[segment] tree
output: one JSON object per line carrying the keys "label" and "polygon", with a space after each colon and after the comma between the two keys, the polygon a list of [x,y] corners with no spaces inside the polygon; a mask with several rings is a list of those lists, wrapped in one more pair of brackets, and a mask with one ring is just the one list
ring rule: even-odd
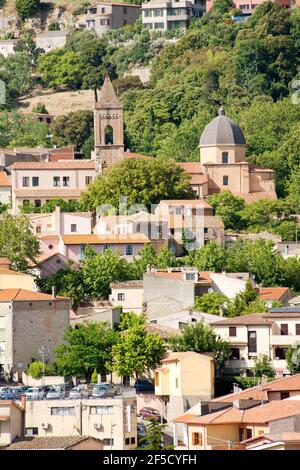
{"label": "tree", "polygon": [[86,257],[82,268],[83,282],[87,292],[93,299],[108,298],[110,291],[110,283],[114,281],[120,281],[129,279],[127,269],[128,263],[121,256],[120,252],[108,249],[102,254],[101,252],[95,253],[91,248],[87,248],[85,253]]}
{"label": "tree", "polygon": [[229,358],[231,353],[228,342],[222,339],[208,326],[201,320],[194,324],[186,326],[180,335],[177,335],[169,339],[170,346],[172,347],[173,351],[185,352],[186,351],[192,351],[200,353],[213,352],[217,366],[222,366],[227,359]]}
{"label": "tree", "polygon": [[155,420],[151,419],[153,420],[149,420],[149,424],[147,426],[147,435],[139,441],[141,442],[139,443],[144,443],[147,444],[141,448],[144,450],[162,450],[164,449],[163,440],[164,430],[166,426],[166,425],[160,423]]}
{"label": "tree", "polygon": [[213,206],[216,215],[220,216],[224,224],[224,229],[231,229],[238,230],[244,227],[241,218],[240,212],[245,208],[245,202],[242,198],[235,196],[229,191],[225,191],[221,193],[213,195],[208,198],[208,202]]}
{"label": "tree", "polygon": [[46,376],[47,374],[48,376],[54,374],[52,369],[49,365],[45,364],[44,366],[42,362],[34,361],[28,367],[27,372],[26,370],[27,375],[28,375],[35,379],[39,379],[43,374],[43,369]]}
{"label": "tree", "polygon": [[[225,315],[229,317],[233,317],[242,315],[246,313],[251,313],[251,305],[255,304],[255,309],[258,308],[260,309],[255,312],[256,314],[260,310],[261,305],[257,303],[258,297],[258,293],[256,289],[252,287],[251,282],[248,280],[246,283],[245,289],[237,294],[234,299],[227,303],[226,307],[224,311]],[[265,303],[262,303],[263,307],[263,312],[266,310]]]}
{"label": "tree", "polygon": [[287,367],[291,373],[291,374],[295,374],[300,372],[300,343],[296,342],[295,344],[290,346],[286,354],[285,358],[287,363]]}
{"label": "tree", "polygon": [[16,10],[17,14],[21,20],[25,20],[34,16],[38,9],[40,5],[40,0],[16,0]]}
{"label": "tree", "polygon": [[0,256],[8,258],[12,265],[13,269],[21,271],[27,271],[29,267],[29,262],[34,262],[40,253],[39,242],[35,235],[32,233],[30,221],[26,216],[13,216],[7,213],[4,213],[0,222]]}
{"label": "tree", "polygon": [[74,145],[76,149],[81,152],[86,141],[90,136],[92,134],[94,122],[93,116],[93,112],[89,110],[80,110],[78,111],[72,112],[62,116],[57,117],[54,121],[51,127],[52,137],[52,143],[60,147]]}
{"label": "tree", "polygon": [[267,354],[262,354],[257,358],[255,358],[255,364],[253,369],[255,377],[259,377],[266,376],[272,378],[276,377],[275,376],[275,370],[272,364],[271,360]]}
{"label": "tree", "polygon": [[37,113],[49,114],[48,113],[48,112],[44,104],[40,102],[39,102],[32,108],[32,112]]}
{"label": "tree", "polygon": [[104,373],[108,369],[112,356],[112,348],[117,340],[117,333],[111,329],[108,323],[101,322],[99,323],[90,322],[85,324],[78,324],[74,330],[71,326],[66,328],[64,339],[65,343],[60,345],[55,351],[57,358],[57,365],[59,370],[65,375],[69,375],[84,376],[88,384],[95,369],[100,373]]}
{"label": "tree", "polygon": [[82,196],[83,205],[90,210],[97,208],[102,204],[111,204],[118,212],[121,198],[127,197],[127,206],[129,207],[135,204],[140,204],[150,208],[151,204],[157,204],[163,199],[189,199],[194,198],[194,193],[188,182],[189,177],[179,166],[172,162],[159,159],[149,158],[142,158],[138,159],[133,158],[129,159],[125,159],[115,164],[103,175],[98,176],[89,186],[87,191]]}
{"label": "tree", "polygon": [[226,257],[225,248],[217,244],[213,241],[211,241],[199,249],[192,251],[190,251],[186,260],[187,265],[195,266],[200,271],[211,271],[220,272],[224,270],[226,265]]}
{"label": "tree", "polygon": [[228,301],[228,298],[224,295],[217,292],[211,292],[213,293],[208,293],[204,294],[200,297],[195,297],[195,302],[194,309],[200,311],[205,312],[210,314],[219,315],[220,313],[220,308],[224,303]]}
{"label": "tree", "polygon": [[131,377],[136,377],[148,370],[154,369],[159,363],[165,352],[165,346],[163,340],[156,334],[147,333],[146,327],[146,323],[140,324],[134,322],[128,328],[127,330],[123,330],[119,336],[118,342],[113,347],[113,357],[112,368],[119,376],[123,376],[127,375]]}

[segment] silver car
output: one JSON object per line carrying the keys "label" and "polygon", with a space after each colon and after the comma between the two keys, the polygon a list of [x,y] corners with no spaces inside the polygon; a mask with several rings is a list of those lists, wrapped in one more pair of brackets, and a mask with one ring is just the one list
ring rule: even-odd
{"label": "silver car", "polygon": [[37,387],[32,387],[25,391],[25,394],[28,399],[43,399],[45,395],[45,392]]}
{"label": "silver car", "polygon": [[80,389],[74,388],[70,390],[69,394],[69,398],[72,399],[78,399],[83,398],[82,391]]}
{"label": "silver car", "polygon": [[54,389],[50,389],[47,394],[46,397],[48,399],[59,399],[63,398],[63,393],[61,391]]}

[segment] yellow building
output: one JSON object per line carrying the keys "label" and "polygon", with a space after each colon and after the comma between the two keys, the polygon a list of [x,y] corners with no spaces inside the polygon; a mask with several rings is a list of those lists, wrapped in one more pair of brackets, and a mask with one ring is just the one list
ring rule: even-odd
{"label": "yellow building", "polygon": [[166,357],[161,361],[161,366],[155,370],[155,394],[163,397],[165,404],[165,416],[170,420],[180,413],[183,413],[200,400],[207,401],[214,397],[214,359],[209,355],[200,354],[192,351],[187,352],[173,352],[167,353]]}
{"label": "yellow building", "polygon": [[23,289],[35,291],[36,287],[34,277],[28,274],[18,272],[10,269],[10,261],[6,258],[0,258],[0,289],[21,288]]}

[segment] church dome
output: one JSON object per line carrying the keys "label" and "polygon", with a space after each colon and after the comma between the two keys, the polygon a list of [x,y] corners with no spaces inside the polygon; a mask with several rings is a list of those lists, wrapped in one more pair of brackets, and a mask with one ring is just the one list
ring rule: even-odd
{"label": "church dome", "polygon": [[246,145],[245,138],[243,132],[239,126],[226,116],[223,108],[220,108],[219,115],[208,124],[205,128],[200,138],[200,146],[204,146],[209,145],[213,146],[220,145]]}

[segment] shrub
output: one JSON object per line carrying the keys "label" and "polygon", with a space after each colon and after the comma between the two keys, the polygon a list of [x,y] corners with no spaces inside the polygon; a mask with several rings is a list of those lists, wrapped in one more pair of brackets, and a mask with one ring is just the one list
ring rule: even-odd
{"label": "shrub", "polygon": [[40,0],[16,0],[16,11],[19,18],[23,21],[34,16],[38,9],[40,5]]}

